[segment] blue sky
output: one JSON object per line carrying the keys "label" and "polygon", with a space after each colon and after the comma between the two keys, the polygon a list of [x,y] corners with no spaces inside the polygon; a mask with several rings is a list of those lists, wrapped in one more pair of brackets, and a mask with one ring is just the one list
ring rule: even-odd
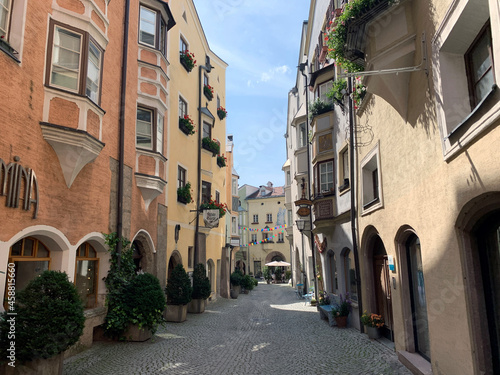
{"label": "blue sky", "polygon": [[296,73],[302,24],[307,19],[309,8],[309,1],[305,0],[194,0],[203,28],[212,51],[229,64],[226,73],[226,109],[228,113],[226,120],[226,133],[234,135],[234,147],[235,167],[240,177],[240,185],[247,184],[255,186],[263,185],[270,181],[276,186],[284,185],[284,175],[281,169],[286,159],[286,149],[284,135],[286,131],[287,96],[289,91],[295,84]]}

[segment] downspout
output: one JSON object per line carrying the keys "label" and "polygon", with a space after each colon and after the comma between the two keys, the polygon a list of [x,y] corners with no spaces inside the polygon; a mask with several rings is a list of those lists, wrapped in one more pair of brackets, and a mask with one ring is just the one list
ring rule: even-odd
{"label": "downspout", "polygon": [[201,153],[202,139],[203,129],[201,112],[202,104],[202,70],[211,71],[212,67],[208,61],[208,67],[203,65],[199,65],[199,80],[198,89],[199,93],[198,98],[198,147],[197,164],[198,162],[197,171],[197,187],[196,214],[196,221],[194,239],[194,264],[200,263],[199,254],[199,245],[198,241],[199,227],[199,217],[201,201]]}
{"label": "downspout", "polygon": [[[316,272],[316,267],[315,246],[313,232],[313,224],[312,211],[311,208],[309,213],[310,229],[310,235],[312,255],[313,268],[314,288],[314,292],[316,301],[318,301],[318,290]],[[310,143],[308,138],[307,141],[307,184],[309,199],[313,198],[311,187],[311,183],[310,170],[311,166],[310,147]],[[300,72],[305,77],[306,97],[306,135],[309,139],[309,112],[308,108],[309,104],[308,97],[308,81],[307,76],[304,72],[305,69]],[[305,268],[305,262],[304,265]]]}
{"label": "downspout", "polygon": [[[124,194],[123,190],[124,178],[124,171],[125,123],[125,112],[126,90],[127,69],[128,47],[129,23],[130,0],[126,0],[125,3],[124,26],[124,35],[122,61],[121,84],[120,104],[119,127],[119,159],[118,182],[118,187],[117,228],[117,237],[121,240],[123,233],[123,208]],[[122,250],[122,241],[118,241],[117,250],[118,255],[120,255]],[[117,263],[120,268],[120,256],[118,256]]]}
{"label": "downspout", "polygon": [[[356,280],[356,284],[358,296],[358,306],[359,320],[361,323],[361,317],[363,313],[362,302],[362,294],[360,278],[360,266],[357,242],[356,219],[356,206],[355,163],[355,157],[354,121],[353,113],[354,109],[352,95],[350,95],[352,91],[352,78],[348,76],[347,80],[348,84],[349,102],[349,136],[350,140],[349,144],[350,170],[350,178],[351,192],[350,196],[351,210],[351,230],[353,250],[355,259]],[[361,332],[364,332],[364,325],[360,323]]]}

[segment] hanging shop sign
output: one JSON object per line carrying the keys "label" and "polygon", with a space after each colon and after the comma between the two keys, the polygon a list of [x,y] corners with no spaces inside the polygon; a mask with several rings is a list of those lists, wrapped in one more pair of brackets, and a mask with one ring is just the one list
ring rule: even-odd
{"label": "hanging shop sign", "polygon": [[218,227],[219,221],[219,216],[220,212],[219,209],[206,209],[204,210],[203,211],[203,219],[206,227],[210,228],[214,228]]}
{"label": "hanging shop sign", "polygon": [[34,171],[29,168],[25,168],[19,164],[20,158],[15,155],[14,161],[6,165],[4,161],[0,158],[0,196],[6,196],[6,206],[12,208],[20,208],[26,211],[30,211],[33,206],[33,219],[35,219],[38,211],[39,197],[38,182]]}

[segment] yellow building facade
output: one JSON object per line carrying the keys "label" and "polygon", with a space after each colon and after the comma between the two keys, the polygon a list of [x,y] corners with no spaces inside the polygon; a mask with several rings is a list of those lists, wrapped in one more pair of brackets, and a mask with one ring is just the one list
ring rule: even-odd
{"label": "yellow building facade", "polygon": [[[189,273],[197,263],[205,263],[212,286],[213,295],[217,292],[218,275],[220,275],[217,265],[225,244],[223,219],[217,228],[205,227],[201,210],[203,203],[212,200],[226,204],[226,167],[217,162],[224,152],[226,132],[224,117],[217,114],[218,107],[225,107],[225,71],[227,64],[211,51],[192,0],[170,2],[172,12],[178,20],[176,26],[169,35],[169,99],[170,107],[167,139],[168,147],[168,191],[167,252],[168,272],[181,262]],[[191,199],[184,200],[178,197],[178,189],[186,186],[190,186]],[[180,119],[188,120],[188,128]]]}

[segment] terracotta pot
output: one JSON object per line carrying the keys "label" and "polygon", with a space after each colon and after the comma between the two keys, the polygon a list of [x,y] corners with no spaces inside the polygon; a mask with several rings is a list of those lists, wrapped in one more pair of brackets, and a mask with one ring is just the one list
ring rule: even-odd
{"label": "terracotta pot", "polygon": [[371,339],[377,339],[381,337],[381,333],[379,328],[367,326],[366,328],[368,336]]}
{"label": "terracotta pot", "polygon": [[336,319],[335,320],[338,328],[345,328],[347,325],[347,321],[348,317],[346,316],[338,316],[334,318]]}

